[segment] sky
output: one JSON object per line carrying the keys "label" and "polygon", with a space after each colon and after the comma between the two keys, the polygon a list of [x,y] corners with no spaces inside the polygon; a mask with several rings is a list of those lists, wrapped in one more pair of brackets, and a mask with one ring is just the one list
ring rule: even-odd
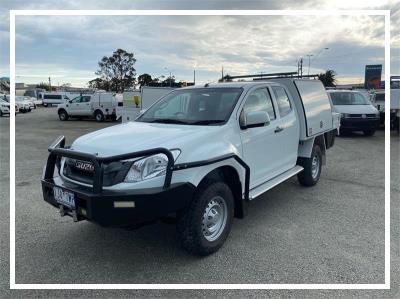
{"label": "sky", "polygon": [[[226,74],[234,75],[296,71],[298,58],[304,58],[304,73],[308,73],[308,54],[314,54],[310,59],[310,73],[319,73],[332,68],[337,74],[339,83],[363,83],[365,64],[384,64],[384,16],[326,16],[316,17],[294,16],[79,16],[16,16],[16,81],[33,84],[52,79],[52,85],[70,83],[74,86],[85,86],[89,80],[94,79],[98,61],[104,56],[110,56],[118,47],[134,53],[137,60],[135,66],[137,74],[148,73],[155,77],[168,76],[170,71],[178,80],[193,81],[193,69],[196,69],[196,83],[214,82],[221,77],[221,67]],[[324,1],[308,0],[300,2],[287,0],[275,1],[126,1],[63,0],[54,2],[47,0],[3,1],[0,10],[2,17],[0,21],[0,77],[9,75],[9,19],[7,15],[9,9],[219,9],[391,9],[392,28],[391,53],[391,68],[393,74],[400,74],[400,2],[391,0],[371,1]]]}

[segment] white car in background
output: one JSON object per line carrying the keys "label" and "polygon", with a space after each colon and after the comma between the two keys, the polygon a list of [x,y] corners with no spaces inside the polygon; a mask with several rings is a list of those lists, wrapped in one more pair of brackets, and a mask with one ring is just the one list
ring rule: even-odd
{"label": "white car in background", "polygon": [[26,96],[24,96],[24,99],[30,103],[30,108],[32,109],[36,109],[35,99],[36,101],[36,99],[32,97]]}
{"label": "white car in background", "polygon": [[30,112],[31,110],[32,103],[31,102],[26,100],[24,96],[17,96],[15,97],[17,108],[18,106],[18,110],[23,113]]}
{"label": "white car in background", "polygon": [[4,116],[2,115],[8,115],[6,114],[10,115],[10,104],[8,102],[1,99],[0,102],[0,117]]}

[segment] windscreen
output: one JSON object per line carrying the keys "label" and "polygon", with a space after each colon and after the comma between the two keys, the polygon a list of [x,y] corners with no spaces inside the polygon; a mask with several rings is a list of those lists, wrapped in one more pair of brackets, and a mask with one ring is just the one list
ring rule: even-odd
{"label": "windscreen", "polygon": [[369,100],[362,95],[363,94],[352,92],[332,92],[330,94],[332,101],[333,105],[368,105],[370,104]]}
{"label": "windscreen", "polygon": [[175,90],[164,97],[148,109],[137,121],[143,122],[184,124],[195,125],[222,124],[227,121],[234,108],[239,97],[242,92],[242,88],[198,88],[194,89]]}

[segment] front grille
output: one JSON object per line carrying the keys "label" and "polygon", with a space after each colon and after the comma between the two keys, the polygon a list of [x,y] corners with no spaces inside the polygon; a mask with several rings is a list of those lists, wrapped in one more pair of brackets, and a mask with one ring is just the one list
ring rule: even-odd
{"label": "front grille", "polygon": [[353,118],[376,118],[376,115],[374,114],[365,114],[364,113],[365,117],[363,117],[363,114],[350,114],[350,117]]}
{"label": "front grille", "polygon": [[[82,169],[77,167],[80,162],[86,164],[89,162],[68,158],[65,161],[63,171],[63,175],[69,179],[89,185],[93,185],[94,172],[89,169]],[[132,163],[133,162],[111,162],[103,165],[104,170],[103,173],[103,186],[109,186],[114,185],[123,181]]]}

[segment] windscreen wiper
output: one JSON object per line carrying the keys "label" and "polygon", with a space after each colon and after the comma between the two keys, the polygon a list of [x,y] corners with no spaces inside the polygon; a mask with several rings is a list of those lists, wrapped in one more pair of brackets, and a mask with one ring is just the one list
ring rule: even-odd
{"label": "windscreen wiper", "polygon": [[195,125],[203,125],[214,124],[223,123],[226,121],[222,119],[217,119],[215,120],[203,120],[191,122],[190,124]]}
{"label": "windscreen wiper", "polygon": [[151,123],[157,123],[174,124],[188,124],[190,123],[181,120],[175,119],[165,119],[159,118],[161,119],[155,119],[148,121]]}

